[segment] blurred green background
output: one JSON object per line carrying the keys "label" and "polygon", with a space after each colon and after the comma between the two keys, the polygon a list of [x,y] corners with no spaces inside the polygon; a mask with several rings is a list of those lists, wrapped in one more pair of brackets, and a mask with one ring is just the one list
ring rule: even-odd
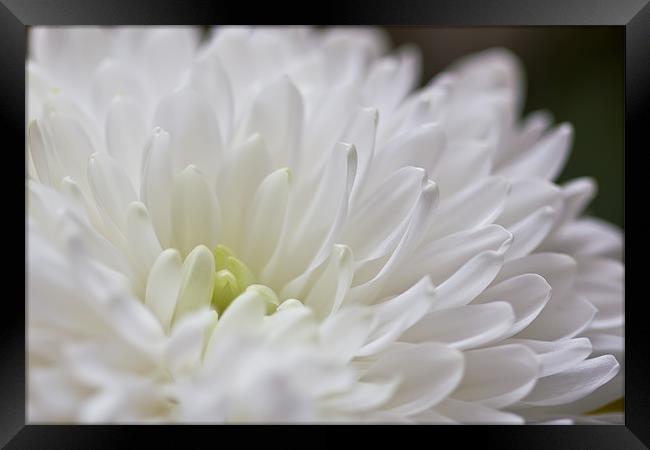
{"label": "blurred green background", "polygon": [[526,76],[527,96],[525,106],[525,113],[541,109],[550,110],[556,122],[568,121],[574,125],[575,133],[574,145],[568,162],[558,182],[581,176],[591,176],[598,182],[598,193],[587,212],[623,227],[624,171],[624,27],[551,27],[455,28],[385,27],[394,44],[414,43],[422,49],[422,81],[425,83],[457,58],[473,52],[497,46],[510,49],[522,60]]}

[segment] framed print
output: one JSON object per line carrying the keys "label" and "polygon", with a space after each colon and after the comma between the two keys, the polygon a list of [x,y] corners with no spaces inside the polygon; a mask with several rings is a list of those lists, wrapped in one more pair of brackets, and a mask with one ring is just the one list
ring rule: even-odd
{"label": "framed print", "polygon": [[[645,219],[631,217],[630,199],[644,196],[650,64],[650,8],[647,1],[538,3],[531,1],[344,2],[311,5],[303,11],[274,4],[255,9],[245,4],[159,1],[5,1],[0,5],[3,109],[7,154],[25,157],[5,164],[6,196],[24,210],[25,228],[11,232],[25,235],[24,303],[6,295],[2,347],[2,443],[8,448],[109,448],[187,445],[187,434],[206,440],[251,428],[261,436],[286,431],[309,440],[351,424],[382,437],[406,432],[497,448],[647,448],[648,358],[642,300],[629,287],[642,282]],[[11,248],[4,267],[16,268]],[[25,197],[11,194],[20,182]],[[6,226],[19,226],[7,213]]]}

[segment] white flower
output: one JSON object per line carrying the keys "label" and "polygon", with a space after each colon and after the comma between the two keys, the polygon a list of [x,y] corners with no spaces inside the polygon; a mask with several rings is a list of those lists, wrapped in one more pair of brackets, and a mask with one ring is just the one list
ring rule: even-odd
{"label": "white flower", "polygon": [[521,121],[522,83],[518,61],[504,50],[492,50],[464,59],[417,91],[418,53],[411,47],[386,55],[386,40],[379,31],[354,29],[222,28],[200,45],[198,30],[165,28],[33,29],[29,81],[28,277],[29,419],[38,422],[357,422],[512,423],[583,419],[581,415],[622,396],[618,361],[623,361],[621,232],[600,221],[579,216],[595,192],[594,182],[584,178],[560,187],[553,183],[569,153],[573,130],[565,123],[551,128],[549,116],[539,112]]}

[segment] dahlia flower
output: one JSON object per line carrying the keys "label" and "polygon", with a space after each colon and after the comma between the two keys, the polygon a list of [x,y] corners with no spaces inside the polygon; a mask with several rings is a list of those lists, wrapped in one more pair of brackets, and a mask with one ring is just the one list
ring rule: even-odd
{"label": "dahlia flower", "polygon": [[385,35],[373,29],[219,28],[203,39],[196,28],[159,28],[33,28],[28,65],[28,417],[31,422],[133,423],[332,422],[379,423],[561,423],[621,421],[621,414],[586,415],[622,396],[623,306],[622,236],[618,228],[581,214],[595,193],[595,181],[585,177],[560,186],[554,183],[573,143],[570,124],[553,125],[550,115],[540,111],[522,119],[523,74],[515,55],[498,48],[464,58],[419,89],[419,52],[410,46],[390,51]]}

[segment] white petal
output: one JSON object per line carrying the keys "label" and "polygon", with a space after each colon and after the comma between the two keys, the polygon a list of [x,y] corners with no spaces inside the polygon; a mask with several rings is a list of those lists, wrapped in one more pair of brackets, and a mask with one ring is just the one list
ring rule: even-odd
{"label": "white petal", "polygon": [[555,223],[558,214],[552,207],[547,206],[540,209],[526,218],[509,227],[513,235],[513,241],[506,255],[506,259],[512,259],[524,256],[533,251],[547,236],[551,231]]}
{"label": "white petal", "polygon": [[624,280],[624,266],[622,262],[617,260],[606,258],[580,258],[578,266],[577,282],[613,282],[622,283]]}
{"label": "white petal", "polygon": [[357,150],[358,160],[358,168],[351,196],[351,204],[355,205],[355,199],[359,195],[365,184],[370,171],[371,164],[374,157],[375,143],[378,121],[378,114],[376,109],[370,108],[361,108],[353,117],[339,140],[353,144]]}
{"label": "white petal", "polygon": [[573,129],[570,124],[565,123],[560,125],[553,130],[544,135],[537,144],[521,153],[521,156],[514,158],[508,163],[502,166],[499,173],[505,176],[512,177],[538,177],[551,180],[555,179],[564,165],[573,140]]}
{"label": "white petal", "polygon": [[[86,105],[80,102],[80,98],[74,95],[68,95],[64,93],[58,92],[55,94],[49,94],[42,104],[42,115],[49,124],[53,116],[58,116],[66,121],[72,123],[72,128],[79,128],[82,133],[76,131],[72,134],[82,134],[85,136],[79,136],[80,140],[88,139],[93,151],[100,151],[105,146],[100,136],[101,131],[97,126],[97,121],[86,112]],[[66,125],[64,128],[70,126]]]}
{"label": "white petal", "polygon": [[592,218],[587,218],[568,223],[551,235],[539,248],[544,251],[557,251],[579,256],[590,256],[607,257],[621,259],[622,257],[623,240],[621,231],[616,227],[598,219]]}
{"label": "white petal", "polygon": [[504,335],[512,326],[515,318],[512,307],[507,302],[494,302],[484,305],[470,305],[434,311],[428,314],[403,334],[402,340],[409,342],[437,342],[444,343],[453,348],[463,349],[476,347],[492,341]]}
{"label": "white petal", "polygon": [[224,312],[211,336],[206,352],[206,356],[216,348],[219,341],[238,336],[254,335],[260,332],[263,326],[263,321],[266,311],[266,303],[263,297],[254,290],[247,290],[233,301]]}
{"label": "white petal", "polygon": [[431,239],[456,231],[469,229],[490,223],[500,214],[505,204],[510,185],[504,178],[492,177],[486,179],[467,188],[441,203],[427,237]]}
{"label": "white petal", "polygon": [[500,409],[517,401],[529,393],[534,386],[540,369],[540,364],[536,354],[526,347],[514,344],[468,351],[464,352],[466,360],[465,375],[459,387],[453,394],[453,398],[470,402],[476,402],[489,407]]}
{"label": "white petal", "polygon": [[522,339],[511,339],[506,342],[525,345],[538,354],[541,364],[541,369],[540,376],[544,377],[565,371],[575,366],[589,356],[592,350],[592,346],[588,338],[577,338],[576,339],[564,340],[554,342],[550,342]]}
{"label": "white petal", "polygon": [[542,311],[532,323],[518,334],[516,337],[540,340],[548,340],[550,341],[569,338],[577,335],[588,327],[596,314],[597,310],[588,300],[574,295],[565,296],[556,300],[553,293],[553,297]]}
{"label": "white petal", "polygon": [[117,97],[110,103],[106,123],[106,135],[108,152],[121,164],[137,192],[140,188],[140,175],[143,150],[146,144],[147,138],[144,113],[138,103],[127,98]]}
{"label": "white petal", "polygon": [[373,411],[385,404],[394,394],[399,383],[395,381],[394,382],[376,383],[370,383],[358,382],[352,390],[330,399],[324,399],[322,403],[324,409],[330,408],[335,411],[356,412]]}
{"label": "white petal", "polygon": [[144,83],[140,76],[140,72],[135,70],[126,63],[117,60],[107,59],[99,66],[93,75],[92,84],[92,92],[95,109],[99,116],[103,118],[111,101],[118,96],[129,98],[138,103],[143,103],[148,100]]}
{"label": "white petal", "polygon": [[385,349],[399,338],[410,327],[422,319],[435,303],[436,299],[435,289],[428,277],[426,276],[408,290],[393,298],[372,306],[377,323],[370,336],[366,345],[358,352],[358,356],[365,356],[377,353]]}
{"label": "white petal", "polygon": [[563,185],[562,190],[562,195],[565,201],[565,207],[562,220],[565,223],[569,221],[574,220],[582,213],[587,205],[593,198],[596,194],[597,187],[594,179],[585,177],[581,177],[570,181]]}
{"label": "white petal", "polygon": [[184,261],[181,276],[179,291],[173,318],[175,323],[192,312],[208,308],[211,302],[212,294],[214,286],[215,263],[213,254],[207,247],[200,245],[190,252]]}
{"label": "white petal", "polygon": [[[39,63],[44,65],[55,74],[58,79],[65,83],[65,87],[72,90],[84,87],[92,74],[92,70],[97,66],[103,55],[107,55],[109,44],[109,35],[106,30],[96,27],[46,27],[35,29],[33,45],[34,56]],[[60,54],[65,54],[67,58],[60,58]]]}
{"label": "white petal", "polygon": [[90,223],[94,226],[96,230],[100,231],[103,229],[103,225],[101,217],[95,205],[81,189],[77,182],[71,176],[67,176],[62,179],[60,187],[61,192],[63,193],[73,200],[77,205],[81,206],[87,215]]}
{"label": "white petal", "polygon": [[457,232],[421,246],[413,255],[408,265],[396,272],[395,276],[403,279],[414,278],[408,275],[410,271],[417,277],[419,271],[424,270],[431,278],[434,283],[439,284],[445,281],[472,258],[486,251],[495,251],[502,254],[509,248],[512,240],[512,233],[497,225],[490,225],[474,230]]}
{"label": "white petal", "polygon": [[217,115],[221,135],[226,143],[229,142],[232,131],[234,112],[234,101],[230,81],[221,63],[216,55],[212,55],[199,59],[195,64],[190,74],[190,85],[202,96],[208,101]]}
{"label": "white petal", "polygon": [[291,288],[300,291],[314,271],[326,260],[340,232],[348,211],[350,193],[356,173],[356,151],[354,147],[340,142],[332,151],[329,163],[315,193],[296,188],[287,219],[274,253],[261,275],[262,280],[274,279],[279,283],[290,281],[292,284]]}
{"label": "white petal", "polygon": [[497,283],[515,276],[528,273],[538,274],[542,276],[552,288],[553,298],[560,299],[570,291],[574,284],[576,272],[576,261],[568,255],[553,253],[536,253],[524,257],[508,261],[494,281]]}
{"label": "white petal", "polygon": [[129,205],[126,215],[125,235],[128,243],[131,256],[135,266],[140,273],[141,279],[146,284],[149,271],[158,257],[162,250],[154,229],[146,207],[140,202],[134,202]]}
{"label": "white petal", "polygon": [[213,319],[214,311],[202,311],[197,313],[187,316],[178,322],[174,327],[169,339],[165,354],[167,366],[173,376],[181,376],[185,373],[191,373],[197,367],[200,362],[204,345],[204,336],[206,327],[210,324]]}
{"label": "white petal", "polygon": [[174,179],[172,198],[172,226],[174,238],[177,247],[183,255],[187,255],[196,246],[202,244],[211,249],[215,248],[218,242],[221,216],[218,200],[202,173],[194,166],[189,166]]}
{"label": "white petal", "polygon": [[515,334],[523,329],[531,323],[540,313],[551,297],[551,287],[542,276],[535,274],[524,274],[506,280],[496,284],[487,289],[472,302],[475,304],[488,304],[495,301],[508,303],[512,306],[515,316],[515,320],[509,332],[509,335]]}
{"label": "white petal", "polygon": [[586,360],[572,368],[557,374],[546,377],[540,379],[535,387],[524,400],[525,404],[542,406],[563,404],[575,401],[587,395],[614,377],[619,369],[619,364],[613,356],[607,355]]}
{"label": "white petal", "polygon": [[[322,99],[317,103],[315,111],[309,116],[305,126],[305,131],[303,141],[301,145],[301,168],[311,175],[321,167],[326,159],[329,151],[338,141],[354,144],[356,142],[338,139],[352,119],[352,115],[359,104],[359,91],[356,85],[352,84],[339,86],[322,93]],[[374,134],[367,137],[374,140]]]}
{"label": "white petal", "polygon": [[156,316],[165,330],[169,330],[177,299],[181,281],[182,261],[179,253],[173,249],[167,249],[160,254],[154,263],[150,271],[147,283],[145,299],[145,303],[152,311]]}
{"label": "white petal", "polygon": [[384,177],[403,167],[410,166],[421,167],[428,173],[432,173],[445,148],[446,140],[443,130],[438,124],[427,124],[415,130],[411,131],[388,142],[383,147],[376,155],[373,161],[373,176],[376,182],[381,182]]}
{"label": "white petal", "polygon": [[336,244],[330,256],[329,261],[323,273],[318,280],[310,290],[305,299],[304,303],[314,310],[315,314],[320,318],[325,317],[336,312],[340,307],[351,285],[353,276],[353,263],[354,259],[351,250],[346,246]]}
{"label": "white petal", "polygon": [[388,114],[400,103],[403,98],[413,87],[419,75],[420,55],[417,48],[412,46],[408,46],[400,49],[395,57],[385,57],[374,62],[370,68],[368,76],[364,84],[363,91],[366,102],[371,102],[384,114]]}
{"label": "white petal", "polygon": [[190,27],[160,27],[147,34],[141,54],[144,56],[140,62],[146,68],[148,77],[158,95],[164,94],[176,87],[180,81],[182,73],[189,68],[194,56],[194,51],[198,41],[198,30]]}
{"label": "white petal", "polygon": [[458,385],[463,375],[464,366],[462,353],[439,344],[427,343],[400,350],[396,350],[386,353],[374,364],[370,367],[363,377],[362,381],[378,382],[391,380],[396,376],[401,377],[401,382],[396,392],[383,408],[389,412],[402,415],[416,414],[438,403],[453,391]]}
{"label": "white petal", "polygon": [[505,206],[503,212],[498,216],[497,223],[502,225],[508,227],[527,218],[536,211],[546,206],[550,206],[554,209],[558,211],[562,209],[562,194],[560,189],[552,183],[545,180],[537,179],[522,179],[513,183]]}
{"label": "white petal", "polygon": [[368,337],[374,323],[370,311],[366,308],[356,307],[352,306],[340,310],[336,313],[329,316],[322,324],[319,331],[320,337],[320,341],[323,347],[323,351],[337,360],[342,363],[348,363],[357,353]]}
{"label": "white petal", "polygon": [[242,258],[256,274],[260,272],[273,253],[285,221],[285,216],[291,185],[291,172],[284,167],[268,175],[261,183],[255,194],[250,207],[246,215],[244,234],[246,238],[243,243]]}
{"label": "white petal", "polygon": [[422,169],[413,167],[406,167],[400,169],[386,179],[376,191],[355,208],[351,209],[342,240],[353,248],[357,258],[361,260],[373,260],[386,255],[395,248],[407,225],[410,212],[414,207],[419,197],[426,174]]}
{"label": "white petal", "polygon": [[548,127],[549,127],[553,120],[549,112],[543,111],[536,111],[531,113],[524,119],[522,124],[514,131],[508,144],[500,147],[495,164],[499,168],[502,164],[506,164],[515,156],[534,146]]}
{"label": "white petal", "polygon": [[598,311],[593,321],[590,326],[591,329],[605,329],[618,326],[622,326],[624,321],[624,300],[623,283],[620,281],[611,281],[603,280],[593,281],[581,280],[580,277],[576,283],[575,290],[576,294],[584,298],[592,303],[596,307]]}
{"label": "white petal", "polygon": [[52,139],[47,128],[42,120],[38,119],[30,122],[28,127],[27,138],[28,143],[33,162],[39,178],[43,183],[56,188],[60,182],[66,175],[60,161],[54,148]]}
{"label": "white petal", "polygon": [[105,153],[96,153],[91,156],[88,165],[88,177],[93,195],[100,211],[120,230],[124,232],[126,225],[126,212],[130,203],[138,199],[126,174],[115,160]]}
{"label": "white petal", "polygon": [[222,151],[222,142],[215,112],[207,101],[190,88],[183,88],[164,97],[157,106],[153,125],[164,129],[170,136],[170,148],[174,172],[180,171],[191,164],[197,166],[212,182],[216,177],[219,158]]}
{"label": "white petal", "polygon": [[169,147],[169,134],[159,128],[155,128],[144,150],[142,166],[140,194],[140,198],[147,207],[159,238],[164,248],[172,245],[171,201],[172,189],[172,166],[171,153]]}
{"label": "white petal", "polygon": [[[224,27],[217,32],[213,45],[214,50],[222,62],[224,69],[227,71],[233,87],[233,97],[236,99],[244,94],[243,89],[253,80],[256,75],[255,71],[251,70],[250,65],[251,58],[250,41],[251,29],[246,27]],[[241,111],[237,107],[234,114],[239,114]]]}
{"label": "white petal", "polygon": [[478,295],[492,282],[503,266],[503,254],[496,251],[486,251],[476,256],[465,264],[449,278],[438,286],[440,302],[436,305],[436,309],[465,305],[471,301]]}
{"label": "white petal", "polygon": [[472,424],[477,425],[483,424],[490,425],[503,424],[512,425],[523,424],[525,419],[512,413],[504,412],[475,403],[469,402],[464,402],[450,398],[445,400],[435,407],[436,411],[454,420],[459,423],[470,425]]}
{"label": "white petal", "polygon": [[57,113],[52,113],[46,118],[46,123],[49,129],[52,140],[52,145],[64,170],[66,175],[70,175],[79,183],[83,190],[87,185],[86,170],[88,159],[95,150],[87,133],[77,120],[65,115]]}
{"label": "white petal", "polygon": [[223,224],[223,236],[222,240],[228,242],[229,248],[238,253],[243,238],[249,236],[241,234],[241,225],[245,219],[246,209],[245,205],[250,205],[257,190],[264,178],[269,174],[270,166],[270,157],[259,135],[254,135],[237,147],[228,156],[220,172],[217,182],[217,191],[222,212]]}
{"label": "white petal", "polygon": [[[483,140],[471,139],[458,139],[454,140],[450,138],[443,153],[431,170],[430,177],[438,182],[445,197],[453,196],[467,187],[467,180],[482,180],[491,174],[493,146]],[[463,174],[463,176],[456,175]]]}
{"label": "white petal", "polygon": [[[124,254],[103,236],[97,232],[89,220],[85,217],[79,203],[72,203],[60,193],[39,183],[28,182],[29,194],[28,203],[30,228],[32,223],[42,226],[41,231],[56,243],[63,238],[58,221],[74,227],[75,237],[84,241],[85,251],[92,255],[93,259],[118,271],[126,274],[130,273],[129,264]],[[79,189],[74,187],[74,181],[70,179],[65,179],[61,189],[76,189],[77,193],[72,195],[79,196]]]}
{"label": "white petal", "polygon": [[268,342],[289,344],[297,342],[312,342],[316,341],[318,333],[317,324],[312,312],[309,308],[286,308],[271,315],[265,318],[265,338]]}
{"label": "white petal", "polygon": [[332,32],[324,40],[322,44],[322,50],[325,54],[325,61],[324,68],[326,72],[325,79],[328,85],[344,84],[361,78],[361,75],[365,70],[369,61],[372,50],[368,43],[359,41],[357,36],[346,36],[337,32]]}
{"label": "white petal", "polygon": [[296,167],[298,160],[298,147],[301,136],[303,123],[303,105],[301,95],[288,77],[284,76],[277,81],[264,88],[258,95],[256,99],[244,130],[246,136],[256,133],[260,134],[269,150],[269,154],[273,156],[273,164],[274,168],[285,166]]}
{"label": "white petal", "polygon": [[410,256],[420,242],[431,223],[438,200],[438,189],[436,184],[430,180],[424,182],[421,193],[416,203],[410,216],[408,225],[397,246],[377,275],[370,280],[360,285],[353,287],[352,292],[354,298],[371,298],[381,287],[388,280],[390,275],[396,267],[400,267]]}

